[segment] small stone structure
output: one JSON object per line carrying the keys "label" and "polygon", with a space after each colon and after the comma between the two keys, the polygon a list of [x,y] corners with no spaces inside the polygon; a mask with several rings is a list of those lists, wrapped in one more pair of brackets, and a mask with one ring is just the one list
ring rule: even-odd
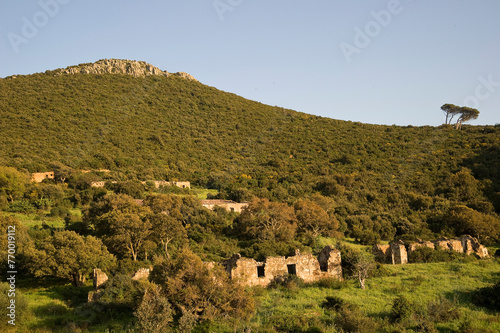
{"label": "small stone structure", "polygon": [[[94,291],[90,291],[88,294],[88,302],[93,302],[98,301],[101,296],[103,292],[102,287],[109,277],[100,269],[96,268],[93,271],[93,283]],[[141,268],[131,276],[131,280],[149,279],[150,272],[152,271],[152,267],[148,268]]]}
{"label": "small stone structure", "polygon": [[39,183],[46,179],[55,179],[54,172],[44,172],[42,173],[32,173],[31,177],[31,181],[34,182]]}
{"label": "small stone structure", "polygon": [[[176,186],[180,188],[191,188],[190,183],[189,181],[173,181],[171,182],[163,180],[155,180],[151,182],[153,182],[156,189],[160,189],[162,187],[172,186]],[[148,182],[144,181],[141,183],[145,184]]]}
{"label": "small stone structure", "polygon": [[373,252],[376,261],[383,263],[391,263],[392,261],[392,257],[391,246],[389,245],[374,245],[372,249],[372,254]]}
{"label": "small stone structure", "polygon": [[94,181],[96,182],[91,182],[91,187],[95,187],[102,188],[105,186],[105,181]]}
{"label": "small stone structure", "polygon": [[225,267],[231,278],[236,280],[243,285],[252,286],[267,286],[276,277],[286,275],[295,275],[301,278],[308,283],[317,281],[322,278],[331,277],[342,279],[341,256],[339,250],[335,249],[331,246],[325,247],[317,258],[310,254],[300,254],[299,250],[296,251],[294,256],[286,257],[268,257],[262,262],[258,262],[254,259],[241,257],[241,254],[235,254],[224,263]]}
{"label": "small stone structure", "polygon": [[247,202],[238,203],[230,200],[201,200],[201,202],[202,206],[211,210],[213,210],[215,206],[218,206],[223,208],[227,210],[228,211],[241,213],[242,210],[247,207],[249,203]]}
{"label": "small stone structure", "polygon": [[469,255],[474,254],[482,258],[488,257],[489,256],[487,248],[480,244],[476,238],[468,235],[461,236],[463,237],[453,239],[441,238],[433,242],[419,240],[418,242],[405,245],[402,241],[394,242],[389,245],[376,245],[371,249],[377,261],[384,263],[400,264],[404,264],[408,262],[408,255],[419,248],[427,247],[433,249],[449,250]]}
{"label": "small stone structure", "polygon": [[400,241],[398,242],[394,242],[390,244],[390,245],[392,264],[404,264],[408,263],[408,256],[406,248],[404,242]]}
{"label": "small stone structure", "polygon": [[100,289],[104,283],[108,280],[108,276],[100,269],[96,268],[93,271],[93,283],[94,291],[90,291],[88,294],[88,302],[93,302],[97,301],[102,294],[102,290],[100,290]]}
{"label": "small stone structure", "polygon": [[149,279],[149,277],[151,269],[147,268],[142,268],[133,274],[132,279],[132,280]]}
{"label": "small stone structure", "polygon": [[108,280],[108,276],[100,269],[97,268],[93,270],[93,286],[96,291]]}

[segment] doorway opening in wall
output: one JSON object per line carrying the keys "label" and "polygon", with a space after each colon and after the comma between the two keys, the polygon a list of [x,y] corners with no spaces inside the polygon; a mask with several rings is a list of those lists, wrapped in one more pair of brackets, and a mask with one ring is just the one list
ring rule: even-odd
{"label": "doorway opening in wall", "polygon": [[289,264],[291,265],[287,265],[288,274],[291,275],[296,275],[296,265],[294,264]]}
{"label": "doorway opening in wall", "polygon": [[328,263],[326,262],[321,262],[320,265],[320,270],[323,272],[328,272]]}
{"label": "doorway opening in wall", "polygon": [[260,265],[262,266],[257,266],[257,277],[265,277],[264,265]]}

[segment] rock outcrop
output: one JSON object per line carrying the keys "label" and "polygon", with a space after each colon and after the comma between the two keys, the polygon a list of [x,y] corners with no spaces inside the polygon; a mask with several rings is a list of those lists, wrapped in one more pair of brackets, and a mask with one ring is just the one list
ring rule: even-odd
{"label": "rock outcrop", "polygon": [[197,81],[194,77],[187,73],[181,72],[171,74],[143,61],[126,60],[118,59],[103,59],[93,63],[87,63],[56,70],[56,75],[87,74],[124,74],[136,77],[141,77],[155,75],[167,77],[173,75],[189,80]]}

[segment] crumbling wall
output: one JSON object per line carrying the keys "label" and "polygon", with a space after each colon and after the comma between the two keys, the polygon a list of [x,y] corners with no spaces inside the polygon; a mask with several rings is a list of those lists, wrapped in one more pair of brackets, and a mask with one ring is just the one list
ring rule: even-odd
{"label": "crumbling wall", "polygon": [[426,247],[433,249],[437,249],[454,251],[460,253],[464,253],[468,255],[475,254],[481,258],[490,257],[487,248],[480,244],[477,239],[469,235],[463,235],[462,237],[453,239],[441,238],[433,242],[420,240],[416,243],[412,243],[406,246],[402,241],[391,243],[389,246],[385,245],[376,245],[371,249],[377,261],[384,263],[392,262],[394,264],[403,264],[408,262],[408,255],[419,248]]}
{"label": "crumbling wall", "polygon": [[229,211],[241,213],[243,209],[247,207],[249,202],[245,202],[239,203],[229,200],[213,200],[207,199],[209,200],[201,200],[201,202],[202,206],[211,210],[213,210],[215,206],[218,206],[223,208]]}
{"label": "crumbling wall", "polygon": [[44,172],[42,173],[33,173],[31,176],[31,181],[34,182],[39,183],[46,179],[54,179],[54,172]]}
{"label": "crumbling wall", "polygon": [[93,271],[93,283],[94,291],[90,291],[88,294],[88,302],[93,302],[97,301],[102,294],[102,290],[99,290],[104,283],[108,280],[108,276],[101,269],[95,268]]}
{"label": "crumbling wall", "polygon": [[150,269],[148,268],[140,268],[137,272],[136,271],[132,277],[132,280],[147,279],[145,280],[149,279],[150,271]]}
{"label": "crumbling wall", "polygon": [[410,256],[412,252],[420,248],[428,247],[434,250],[435,248],[435,247],[434,243],[429,241],[424,241],[420,240],[416,243],[412,243],[408,245],[408,256]]}
{"label": "crumbling wall", "polygon": [[108,279],[108,276],[100,269],[97,268],[93,270],[93,284],[94,290],[96,290],[100,288]]}
{"label": "crumbling wall", "polygon": [[390,247],[392,255],[392,264],[404,264],[408,263],[408,256],[407,251],[405,245],[402,241],[398,241],[400,242],[395,242],[390,244]]}
{"label": "crumbling wall", "polygon": [[463,247],[464,253],[468,254],[472,254],[472,253],[477,255],[481,258],[485,258],[490,256],[489,255],[487,248],[480,244],[477,238],[475,238],[469,235],[463,235],[460,239],[461,242]]}
{"label": "crumbling wall", "polygon": [[235,254],[228,260],[224,263],[231,278],[236,280],[243,285],[253,286],[257,285],[264,286],[268,286],[275,277],[286,275],[296,275],[308,283],[316,281],[324,277],[334,277],[342,279],[341,259],[340,252],[332,247],[326,247],[317,258],[310,254],[301,254],[297,249],[294,256],[286,257],[268,257],[262,262],[258,262],[254,259],[244,258],[239,254]]}
{"label": "crumbling wall", "polygon": [[381,263],[392,263],[392,254],[390,245],[374,245],[372,249],[372,253],[374,254],[375,260]]}

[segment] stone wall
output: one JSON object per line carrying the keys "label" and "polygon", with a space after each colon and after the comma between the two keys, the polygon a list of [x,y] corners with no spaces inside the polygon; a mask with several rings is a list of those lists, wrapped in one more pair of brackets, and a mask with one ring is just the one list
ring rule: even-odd
{"label": "stone wall", "polygon": [[414,251],[419,248],[426,247],[433,249],[449,250],[469,255],[474,254],[482,258],[488,257],[489,256],[487,248],[480,244],[476,238],[468,235],[461,236],[463,237],[453,239],[441,238],[433,242],[420,240],[414,243],[405,244],[401,241],[392,243],[389,245],[376,245],[371,249],[377,261],[382,263],[403,264],[408,263],[408,256]]}
{"label": "stone wall", "polygon": [[387,264],[392,262],[392,254],[390,245],[375,245],[372,250],[373,254],[374,254],[375,260],[381,263],[385,263]]}
{"label": "stone wall", "polygon": [[54,172],[44,172],[42,173],[33,173],[31,176],[31,181],[34,182],[39,183],[46,179],[54,179]]}
{"label": "stone wall", "polygon": [[405,244],[401,241],[393,243],[390,244],[390,246],[392,264],[404,264],[408,263],[408,256]]}
{"label": "stone wall", "polygon": [[239,203],[229,200],[201,200],[201,202],[202,206],[211,210],[212,210],[217,206],[221,207],[229,211],[241,213],[241,212],[244,208],[248,206],[248,202]]}
{"label": "stone wall", "polygon": [[98,290],[108,279],[108,276],[100,269],[97,268],[93,270],[93,284],[94,290]]}
{"label": "stone wall", "polygon": [[235,254],[228,260],[224,264],[231,278],[236,280],[243,285],[254,286],[267,286],[276,277],[286,275],[295,275],[301,278],[307,283],[315,282],[324,277],[334,277],[342,280],[341,256],[339,251],[330,246],[326,246],[317,258],[310,254],[301,254],[297,249],[294,256],[286,257],[268,257],[262,262],[258,262],[253,259],[241,257],[241,254]]}
{"label": "stone wall", "polygon": [[149,277],[151,269],[146,268],[142,268],[133,274],[132,279],[132,280],[136,280],[145,279],[145,280],[149,279]]}

